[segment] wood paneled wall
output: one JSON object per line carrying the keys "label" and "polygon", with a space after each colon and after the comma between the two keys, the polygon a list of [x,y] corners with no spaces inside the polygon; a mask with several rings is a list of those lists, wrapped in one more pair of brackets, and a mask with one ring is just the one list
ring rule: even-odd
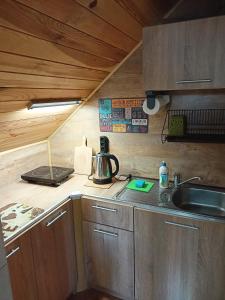
{"label": "wood paneled wall", "polygon": [[[179,172],[186,178],[199,175],[203,177],[203,183],[212,185],[225,186],[224,182],[225,164],[223,163],[225,151],[225,144],[206,144],[171,143],[161,144],[161,132],[165,117],[166,107],[157,114],[149,118],[149,134],[102,133],[99,131],[98,110],[98,97],[127,97],[144,96],[143,80],[142,75],[142,49],[139,49],[111,78],[87,104],[82,108],[51,138],[52,160],[54,164],[62,165],[73,166],[74,146],[82,144],[82,135],[87,135],[88,144],[94,148],[97,153],[99,150],[99,135],[107,135],[110,140],[110,152],[114,154],[119,158],[120,164],[120,173],[130,173],[145,176],[158,178],[158,170],[160,161],[165,160],[168,162],[170,170],[170,177],[175,172]],[[172,104],[174,107],[197,108],[218,107],[225,108],[225,101],[224,103],[225,92],[218,92],[215,96],[212,91],[204,94],[177,94],[172,96]]]}
{"label": "wood paneled wall", "polygon": [[147,0],[138,1],[134,0],[125,1],[115,0],[63,0],[0,0],[0,7],[0,134],[0,152],[9,149],[45,139],[67,118],[73,109],[41,110],[35,113],[26,110],[26,106],[31,99],[87,97],[103,80],[126,56],[138,43],[142,36],[142,26],[158,22],[169,8],[161,1],[156,5]]}

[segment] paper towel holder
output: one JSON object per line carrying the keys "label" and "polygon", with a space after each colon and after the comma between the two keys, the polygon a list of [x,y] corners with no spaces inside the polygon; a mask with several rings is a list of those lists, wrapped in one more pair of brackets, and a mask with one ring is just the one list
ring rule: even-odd
{"label": "paper towel holder", "polygon": [[156,92],[152,91],[146,91],[145,94],[146,92],[147,106],[149,109],[153,109],[155,106],[155,101],[157,94]]}
{"label": "paper towel holder", "polygon": [[156,105],[156,98],[160,99],[160,102],[162,106],[163,106],[169,103],[170,101],[170,96],[164,92],[158,92],[149,90],[145,92],[146,96],[146,99],[144,105],[143,103],[143,107],[144,111],[148,114],[152,114],[149,111],[154,109]]}

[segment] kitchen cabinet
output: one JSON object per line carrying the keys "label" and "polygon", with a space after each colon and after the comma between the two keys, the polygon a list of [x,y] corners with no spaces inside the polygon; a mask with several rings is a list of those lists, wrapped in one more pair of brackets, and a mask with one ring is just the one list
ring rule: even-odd
{"label": "kitchen cabinet", "polygon": [[6,263],[5,252],[3,238],[2,230],[1,225],[1,220],[0,222],[0,270]]}
{"label": "kitchen cabinet", "polygon": [[73,213],[72,202],[70,202],[61,207],[34,227],[31,231],[32,247],[33,251],[34,263],[37,284],[38,296],[38,300],[66,300],[76,289],[76,281],[77,279],[76,270],[74,228],[73,223]]}
{"label": "kitchen cabinet", "polygon": [[155,91],[170,90],[204,89],[225,88],[225,79],[223,75],[225,64],[225,43],[224,36],[225,16],[216,17],[176,23],[149,27],[144,29],[143,39],[144,43],[143,60],[144,84],[145,90],[151,90]]}
{"label": "kitchen cabinet", "polygon": [[4,266],[4,267],[0,269],[0,299],[3,300],[14,300],[12,296],[11,288],[7,265]]}
{"label": "kitchen cabinet", "polygon": [[107,202],[88,199],[82,199],[82,214],[84,219],[88,221],[119,228],[131,231],[133,231],[133,207],[128,205],[122,205],[118,203]]}
{"label": "kitchen cabinet", "polygon": [[108,226],[84,221],[83,224],[85,256],[85,260],[87,271],[89,286],[95,288],[104,290],[123,299],[134,299],[134,257],[133,236],[133,232],[128,231]]}
{"label": "kitchen cabinet", "polygon": [[6,260],[5,253],[3,238],[1,223],[1,220],[0,222],[0,299],[5,300],[13,300],[12,295],[10,281],[7,264]]}
{"label": "kitchen cabinet", "polygon": [[29,231],[23,235],[7,246],[6,249],[8,265],[10,276],[13,295],[13,300],[37,300],[37,291],[33,258],[32,248],[31,241],[31,235]]}
{"label": "kitchen cabinet", "polygon": [[182,299],[189,300],[224,300],[225,289],[224,285],[225,277],[225,260],[224,256],[225,238],[225,224],[199,221],[179,217],[175,217],[139,209],[135,209],[135,265],[136,275],[135,290],[136,300],[156,300],[160,299],[169,300],[178,300]]}
{"label": "kitchen cabinet", "polygon": [[74,224],[73,221],[73,211],[72,202],[68,203],[63,206],[52,213],[42,221],[29,230],[24,234],[8,245],[6,247],[7,258],[14,300],[66,300],[76,289],[76,282],[77,278],[76,267]]}

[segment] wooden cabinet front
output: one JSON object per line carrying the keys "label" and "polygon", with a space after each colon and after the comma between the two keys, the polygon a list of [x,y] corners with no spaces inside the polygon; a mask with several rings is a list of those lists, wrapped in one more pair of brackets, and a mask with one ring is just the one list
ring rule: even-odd
{"label": "wooden cabinet front", "polygon": [[68,203],[59,209],[33,228],[31,232],[32,236],[32,243],[35,269],[37,284],[38,294],[38,300],[65,300],[76,290],[76,279],[75,246],[72,203]]}
{"label": "wooden cabinet front", "polygon": [[105,290],[123,299],[134,299],[134,257],[133,236],[133,232],[131,232],[115,228],[94,223],[87,222],[83,222],[84,241],[85,249],[85,260],[89,284],[92,287]]}
{"label": "wooden cabinet front", "polygon": [[194,221],[190,219],[174,217],[147,211],[140,209],[135,209],[135,266],[136,274],[135,291],[137,300],[178,300],[182,299],[189,300],[224,300],[225,289],[224,285],[225,277],[225,259],[223,254],[225,243],[225,225],[208,222]]}
{"label": "wooden cabinet front", "polygon": [[1,225],[1,220],[0,222],[0,269],[6,264],[5,251],[4,246],[3,235]]}
{"label": "wooden cabinet front", "polygon": [[225,88],[225,80],[223,75],[225,64],[225,58],[224,54],[225,50],[224,32],[225,20],[224,16],[183,22],[151,27],[144,28],[144,46],[143,65],[145,90],[175,90]]}
{"label": "wooden cabinet front", "polygon": [[33,261],[33,257],[30,232],[27,232],[16,240],[16,241],[10,244],[6,248],[7,257],[9,272],[10,274],[11,284],[13,295],[13,300],[37,300],[37,290],[36,283],[34,266]]}
{"label": "wooden cabinet front", "polygon": [[133,231],[133,207],[128,205],[122,205],[118,203],[106,202],[87,199],[82,199],[82,214],[84,219],[88,221],[119,228],[131,231]]}

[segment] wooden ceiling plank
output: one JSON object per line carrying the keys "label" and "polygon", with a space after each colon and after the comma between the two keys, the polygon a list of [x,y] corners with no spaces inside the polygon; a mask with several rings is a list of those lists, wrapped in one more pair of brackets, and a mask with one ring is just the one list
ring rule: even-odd
{"label": "wooden ceiling plank", "polygon": [[89,54],[69,48],[56,44],[39,39],[26,34],[17,32],[13,30],[4,28],[0,26],[0,34],[1,40],[0,47],[0,51],[8,52],[14,54],[19,54],[24,56],[33,57],[46,60],[55,62],[59,62],[72,65],[107,71],[110,71],[115,64],[115,62]]}
{"label": "wooden ceiling plank", "polygon": [[[73,111],[72,107],[67,107],[63,109],[51,110],[51,114],[48,109],[36,110],[29,110],[28,112],[27,108],[17,111],[0,113],[0,121],[3,122],[10,122],[24,120],[33,119],[37,119],[43,117],[48,117],[49,115],[53,116],[58,115],[66,115],[68,116]],[[27,100],[26,105],[28,102]]]}
{"label": "wooden ceiling plank", "polygon": [[19,2],[47,15],[52,17],[57,20],[61,22],[69,25],[77,29],[103,41],[109,44],[128,52],[136,45],[136,41],[132,39],[122,32],[107,22],[100,18],[78,3],[73,0],[38,0],[34,1],[26,0],[18,0]]}
{"label": "wooden ceiling plank", "polygon": [[30,128],[27,128],[27,130],[22,129],[16,130],[15,134],[14,132],[10,134],[4,134],[4,135],[0,133],[0,147],[1,151],[11,149],[18,146],[18,145],[23,146],[27,144],[28,144],[40,141],[46,139],[53,130],[54,132],[54,128],[60,124],[57,122],[53,122],[47,125],[41,125]]}
{"label": "wooden ceiling plank", "polygon": [[91,69],[80,67],[68,65],[47,61],[36,58],[31,58],[13,54],[11,54],[4,52],[0,52],[0,70],[2,71],[9,72],[24,73],[36,75],[52,76],[56,77],[71,78],[83,79],[92,80],[102,80],[107,76],[108,72],[104,71]]}
{"label": "wooden ceiling plank", "polygon": [[51,99],[64,98],[73,98],[80,97],[84,98],[88,96],[90,94],[91,90],[87,89],[83,90],[70,89],[66,90],[60,89],[42,89],[34,88],[36,89],[26,88],[22,89],[16,88],[0,88],[0,101],[28,101],[34,99],[46,99],[53,98]]}
{"label": "wooden ceiling plank", "polygon": [[176,0],[156,0],[158,1],[149,0],[114,0],[118,3],[128,11],[142,26],[149,26],[159,24],[161,23],[163,17],[166,13],[171,7],[173,5],[178,1]]}
{"label": "wooden ceiling plank", "polygon": [[90,3],[91,4],[94,0],[77,0],[75,1],[79,3],[103,19],[109,23],[129,36],[139,42],[142,38],[142,27],[139,22],[137,22],[135,18],[134,18],[122,7],[114,0],[107,0],[107,4],[105,0],[98,0],[96,6],[91,7]]}
{"label": "wooden ceiling plank", "polygon": [[[3,144],[0,141],[0,156],[4,151],[4,153],[7,152],[13,151],[18,148],[22,148],[28,146],[28,147],[33,144],[37,144],[44,141],[43,140],[42,137],[33,137],[29,139],[29,141],[25,139],[19,143],[18,143],[17,139],[12,141],[12,143],[9,142],[9,141]],[[20,146],[17,145],[19,144]]]}
{"label": "wooden ceiling plank", "polygon": [[45,124],[46,125],[53,122],[61,122],[65,119],[68,114],[62,114],[58,115],[53,115],[41,117],[33,119],[29,119],[21,120],[20,121],[16,120],[8,122],[1,122],[0,120],[0,124],[1,132],[13,131],[20,128],[26,128],[34,126],[44,125]]}
{"label": "wooden ceiling plank", "polygon": [[39,136],[43,135],[43,140],[45,136],[46,138],[46,133],[50,131],[56,127],[62,122],[60,121],[53,121],[48,123],[42,124],[37,125],[39,126],[33,126],[18,128],[16,128],[12,131],[9,130],[9,131],[0,132],[0,138],[1,144],[5,142],[6,142],[7,139],[14,138],[18,138],[22,139],[24,135],[26,136],[30,135],[31,137],[36,135],[34,134],[37,133],[38,133]]}
{"label": "wooden ceiling plank", "polygon": [[[0,113],[11,112],[21,110],[23,109],[28,105],[29,101],[14,101],[6,102],[0,101]],[[2,120],[1,119],[1,113],[0,116],[0,124]]]}
{"label": "wooden ceiling plank", "polygon": [[19,31],[53,42],[78,50],[109,59],[118,62],[124,57],[125,57],[127,52],[113,46],[73,28],[54,19],[44,14],[34,10],[24,5],[12,0],[0,0],[0,25]]}
{"label": "wooden ceiling plank", "polygon": [[[53,119],[48,122],[46,122],[46,119],[44,123],[32,122],[34,123],[29,126],[26,126],[26,120],[18,121],[17,120],[18,125],[13,128],[9,126],[5,126],[3,131],[1,130],[0,135],[0,139],[1,141],[3,137],[6,139],[11,136],[16,137],[18,137],[24,134],[30,133],[31,135],[32,133],[32,131],[39,131],[40,134],[41,132],[41,130],[44,129],[52,127],[52,128],[56,126],[64,120],[64,118],[60,118],[58,119]],[[22,126],[18,124],[22,123]],[[43,130],[42,135],[44,132]]]}
{"label": "wooden ceiling plank", "polygon": [[13,73],[1,72],[0,70],[0,86],[3,87],[16,87],[14,88],[20,87],[27,88],[31,87],[36,88],[49,88],[76,89],[93,89],[101,82],[99,81],[92,81],[77,79],[72,79],[52,77],[25,74]]}

